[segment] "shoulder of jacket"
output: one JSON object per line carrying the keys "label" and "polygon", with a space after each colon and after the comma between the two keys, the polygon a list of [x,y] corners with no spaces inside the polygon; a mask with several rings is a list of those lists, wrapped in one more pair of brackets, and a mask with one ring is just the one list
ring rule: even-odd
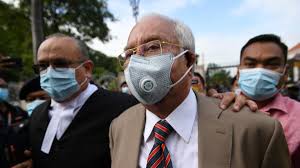
{"label": "shoulder of jacket", "polygon": [[260,130],[264,130],[264,132],[270,130],[272,133],[274,130],[276,125],[277,127],[278,123],[279,122],[266,114],[262,112],[258,111],[253,112],[247,107],[242,108],[239,112],[233,112],[231,109],[233,108],[231,107],[228,109],[223,111],[221,115],[220,114],[220,119],[226,120],[230,120],[235,127],[243,128],[248,129]]}
{"label": "shoulder of jacket", "polygon": [[127,124],[125,123],[127,123],[140,118],[140,117],[144,116],[143,112],[145,111],[145,107],[141,104],[139,104],[141,103],[137,104],[131,107],[126,110],[121,114],[113,120],[112,125],[120,125],[121,127],[125,125]]}

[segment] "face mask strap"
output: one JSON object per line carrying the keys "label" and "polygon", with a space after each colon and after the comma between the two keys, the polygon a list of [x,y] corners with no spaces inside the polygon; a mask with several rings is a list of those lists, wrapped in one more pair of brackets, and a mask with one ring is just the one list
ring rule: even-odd
{"label": "face mask strap", "polygon": [[178,81],[171,85],[170,84],[170,88],[174,87],[176,85],[181,82],[190,71],[193,67],[193,65],[191,65],[187,71],[185,73]]}
{"label": "face mask strap", "polygon": [[178,56],[173,57],[173,61],[174,60],[182,56],[190,50],[184,50],[184,51],[177,55]]}
{"label": "face mask strap", "polygon": [[281,76],[284,76],[287,70],[287,65],[284,66],[284,70],[281,74],[283,75]]}
{"label": "face mask strap", "polygon": [[[86,76],[85,80],[80,84],[80,86],[81,88],[84,84],[85,83],[88,81],[88,77]],[[80,65],[75,68],[76,71],[78,69],[82,66],[84,66],[82,65],[88,61],[86,61],[80,64]]]}
{"label": "face mask strap", "polygon": [[80,65],[75,68],[75,70],[76,70],[83,66],[87,61],[84,62],[80,64]]}
{"label": "face mask strap", "polygon": [[82,87],[88,80],[87,76],[83,82],[82,81],[79,87]]}

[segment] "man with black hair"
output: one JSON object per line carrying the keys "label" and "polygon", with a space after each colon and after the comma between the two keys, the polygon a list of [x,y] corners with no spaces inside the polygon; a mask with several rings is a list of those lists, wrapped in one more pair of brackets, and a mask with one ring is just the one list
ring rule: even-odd
{"label": "man with black hair", "polygon": [[9,93],[8,89],[8,85],[4,79],[0,78],[0,168],[7,168],[20,162],[26,159],[23,151],[28,148],[28,134],[27,136],[28,128],[26,126],[28,122],[28,117],[27,113],[17,106],[11,105],[8,101]]}
{"label": "man with black hair", "polygon": [[33,110],[39,105],[50,99],[49,95],[41,88],[40,83],[40,77],[38,76],[26,82],[22,87],[19,94],[19,98],[20,100],[24,100],[26,103],[26,110],[29,116],[30,116]]}
{"label": "man with black hair", "polygon": [[241,94],[237,96],[234,94],[223,94],[224,98],[223,101],[228,103],[235,99],[243,100],[241,97],[244,97],[244,101],[239,101],[240,103],[252,100],[257,104],[259,111],[263,112],[275,119],[279,120],[282,125],[291,155],[294,168],[300,168],[300,156],[299,152],[300,148],[300,112],[299,114],[300,107],[300,103],[288,97],[284,97],[280,92],[281,88],[283,88],[288,76],[287,55],[288,48],[281,40],[278,36],[271,34],[262,34],[251,39],[242,47],[240,55],[240,63],[237,76],[238,84],[241,91]]}

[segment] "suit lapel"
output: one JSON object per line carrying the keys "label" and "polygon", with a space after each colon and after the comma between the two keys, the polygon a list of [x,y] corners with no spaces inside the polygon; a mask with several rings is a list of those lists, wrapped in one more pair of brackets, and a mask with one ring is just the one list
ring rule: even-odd
{"label": "suit lapel", "polygon": [[230,168],[232,141],[232,125],[218,119],[222,111],[215,102],[211,99],[209,99],[203,96],[197,95],[198,107],[198,112],[199,116],[198,121],[198,157],[199,167],[220,168]]}
{"label": "suit lapel", "polygon": [[134,107],[134,116],[129,118],[128,119],[128,130],[126,127],[126,134],[128,135],[126,138],[126,144],[124,147],[126,148],[125,151],[130,151],[130,155],[128,152],[127,157],[122,158],[125,159],[122,163],[128,164],[128,165],[123,167],[138,167],[139,158],[139,154],[141,142],[143,139],[143,134],[145,122],[145,108],[140,104],[139,104]]}
{"label": "suit lapel", "polygon": [[49,112],[51,100],[48,101],[41,105],[40,109],[37,111],[35,111],[35,112],[37,116],[38,117],[34,117],[38,120],[40,120],[40,121],[36,123],[38,123],[37,128],[43,132],[44,133],[47,128],[50,121],[49,115],[48,111]]}

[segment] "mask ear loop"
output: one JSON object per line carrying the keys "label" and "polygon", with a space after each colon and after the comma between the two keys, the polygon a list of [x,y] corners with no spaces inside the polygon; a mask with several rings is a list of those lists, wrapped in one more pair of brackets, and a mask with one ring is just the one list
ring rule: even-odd
{"label": "mask ear loop", "polygon": [[[287,65],[284,66],[284,70],[281,74],[280,72],[282,78],[283,75],[284,76],[287,70]],[[285,81],[279,89],[278,87],[278,92],[280,92],[285,86]]]}
{"label": "mask ear loop", "polygon": [[176,56],[172,58],[174,59],[172,60],[175,60],[182,56],[190,50],[186,50]]}
{"label": "mask ear loop", "polygon": [[[173,87],[182,81],[192,68],[193,66],[192,64],[181,78],[171,85],[168,87],[172,88]],[[182,56],[190,50],[186,50],[176,56],[172,58],[174,59],[172,60],[175,60]]]}
{"label": "mask ear loop", "polygon": [[80,87],[82,87],[88,80],[87,76],[83,82],[81,82]]}
{"label": "mask ear loop", "polygon": [[168,87],[172,88],[173,87],[182,81],[185,77],[190,71],[193,67],[193,65],[191,65],[182,77],[173,84]]}
{"label": "mask ear loop", "polygon": [[[87,75],[84,81],[80,83],[79,87],[82,87],[88,80],[88,78]],[[80,64],[80,65],[75,68],[75,71],[81,67],[82,66],[84,66],[82,65],[88,61],[86,61]]]}
{"label": "mask ear loop", "polygon": [[285,75],[285,74],[287,70],[287,65],[284,66],[284,70],[281,74],[283,75],[281,76]]}

